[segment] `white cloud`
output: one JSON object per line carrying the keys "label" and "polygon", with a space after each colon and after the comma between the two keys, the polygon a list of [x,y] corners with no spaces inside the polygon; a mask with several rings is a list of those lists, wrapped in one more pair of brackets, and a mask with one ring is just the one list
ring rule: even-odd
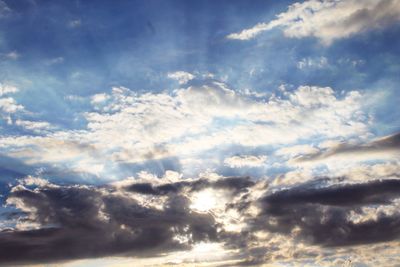
{"label": "white cloud", "polygon": [[[231,156],[233,151],[221,149],[237,145],[246,147],[294,145],[300,140],[348,138],[361,138],[368,135],[369,119],[363,111],[363,96],[355,91],[346,94],[338,95],[329,87],[302,86],[293,91],[284,91],[284,97],[264,97],[252,98],[231,89],[221,82],[209,82],[202,85],[179,89],[171,93],[151,93],[139,94],[122,87],[114,87],[110,93],[94,95],[91,99],[95,110],[83,114],[87,121],[87,128],[79,131],[62,131],[55,129],[45,132],[51,125],[19,119],[18,124],[45,134],[34,138],[22,137],[1,138],[0,145],[8,155],[22,159],[31,164],[40,162],[61,164],[65,167],[77,171],[87,170],[97,175],[108,174],[111,167],[113,175],[118,175],[118,163],[144,163],[150,160],[157,160],[174,157],[186,166],[181,167],[187,172],[193,171],[186,163],[190,162],[196,173],[203,172],[213,164],[218,164],[220,157],[225,158]],[[226,164],[241,166],[258,164],[265,159],[243,155],[247,157],[227,159]],[[213,157],[202,155],[209,150],[214,150]]]}
{"label": "white cloud", "polygon": [[0,83],[0,118],[1,118],[6,121],[7,124],[9,125],[13,124],[13,120],[10,114],[14,114],[21,111],[24,111],[24,107],[16,102],[16,100],[12,97],[6,95],[13,94],[19,91],[20,90],[16,87],[8,84],[4,84]]}
{"label": "white cloud", "polygon": [[241,156],[235,156],[227,158],[224,160],[224,164],[232,168],[253,167],[260,167],[264,166],[265,162],[266,162],[267,158],[266,156],[243,155]]}
{"label": "white cloud", "polygon": [[196,77],[192,74],[188,72],[182,71],[176,71],[178,72],[168,73],[168,78],[172,79],[177,80],[179,84],[185,84],[189,81],[195,78]]}
{"label": "white cloud", "polygon": [[28,175],[28,176],[24,178],[21,182],[21,184],[31,186],[33,185],[38,186],[42,186],[40,187],[47,186],[51,186],[51,185],[48,180],[38,177],[33,177],[35,176]]}
{"label": "white cloud", "polygon": [[319,58],[304,58],[300,60],[297,64],[297,68],[302,69],[310,68],[315,69],[322,69],[328,67],[329,65],[328,61],[326,57],[321,57]]}
{"label": "white cloud", "polygon": [[257,109],[262,107],[258,103],[251,100],[229,88],[225,84],[218,82],[213,82],[213,83],[200,86],[191,86],[186,89],[181,89],[176,91],[177,99],[183,106],[187,112],[196,116],[217,117],[228,117],[243,116],[253,112],[260,112]]}
{"label": "white cloud", "polygon": [[27,130],[34,131],[32,132],[42,133],[49,130],[54,129],[54,128],[50,123],[42,121],[33,121],[17,119],[15,122],[15,125],[19,126]]}
{"label": "white cloud", "polygon": [[0,83],[0,97],[7,94],[10,94],[18,92],[18,88],[14,86],[6,84],[4,84]]}
{"label": "white cloud", "polygon": [[8,97],[6,98],[0,98],[0,111],[2,111],[6,113],[15,113],[24,109],[25,108],[21,105],[17,104],[17,103],[14,98]]}
{"label": "white cloud", "polygon": [[277,156],[278,155],[282,155],[291,157],[295,157],[299,155],[316,153],[320,151],[316,148],[310,145],[296,145],[294,146],[290,146],[284,147],[276,151]]}
{"label": "white cloud", "polygon": [[95,106],[95,105],[100,104],[106,101],[109,97],[107,94],[103,93],[98,93],[100,94],[96,94],[91,97],[91,104]]}
{"label": "white cloud", "polygon": [[286,36],[292,38],[315,37],[319,39],[324,44],[328,45],[335,40],[348,37],[352,35],[372,29],[376,29],[381,28],[400,20],[400,2],[395,0],[366,0],[362,1],[356,0],[325,0],[321,1],[317,0],[311,0],[301,3],[295,3],[289,6],[287,11],[279,14],[276,19],[266,23],[260,23],[251,28],[242,31],[238,33],[232,33],[226,37],[230,39],[248,40],[253,38],[259,34],[277,27],[282,28]]}
{"label": "white cloud", "polygon": [[335,97],[333,89],[329,87],[320,87],[300,86],[294,93],[289,96],[292,102],[305,107],[309,108],[321,106],[328,106],[332,103],[336,101],[336,97]]}

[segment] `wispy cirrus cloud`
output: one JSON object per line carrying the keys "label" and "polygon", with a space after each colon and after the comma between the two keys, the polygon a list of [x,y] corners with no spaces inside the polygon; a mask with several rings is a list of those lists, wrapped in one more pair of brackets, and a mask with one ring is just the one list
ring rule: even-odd
{"label": "wispy cirrus cloud", "polygon": [[2,18],[6,17],[10,14],[12,10],[10,8],[6,3],[7,2],[1,1],[0,2],[0,18]]}
{"label": "wispy cirrus cloud", "polygon": [[399,2],[394,0],[366,1],[361,1],[353,0],[349,1],[327,0],[319,1],[315,0],[312,0],[301,3],[295,3],[289,6],[287,11],[277,15],[277,18],[267,23],[261,23],[237,33],[232,33],[227,36],[228,39],[246,40],[252,39],[261,33],[276,28],[282,28],[284,33],[288,37],[295,38],[314,37],[320,40],[323,44],[328,45],[334,41],[339,39],[346,38],[352,35],[374,29],[378,29],[390,24],[400,21],[400,6]]}

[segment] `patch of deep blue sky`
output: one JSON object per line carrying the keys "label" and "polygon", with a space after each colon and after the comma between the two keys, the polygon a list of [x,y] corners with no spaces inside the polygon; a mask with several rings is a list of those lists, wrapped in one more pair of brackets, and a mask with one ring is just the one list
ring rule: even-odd
{"label": "patch of deep blue sky", "polygon": [[[84,120],[72,120],[80,110],[87,109],[87,103],[73,103],[65,99],[66,95],[86,96],[101,92],[108,92],[111,86],[120,85],[138,91],[160,91],[172,89],[179,85],[168,79],[166,74],[171,71],[182,70],[190,72],[214,73],[217,78],[225,78],[227,83],[234,89],[250,88],[261,92],[272,92],[281,84],[330,86],[338,90],[387,90],[391,92],[390,100],[376,110],[378,121],[382,123],[382,129],[376,129],[377,133],[387,133],[398,129],[399,111],[394,109],[399,99],[396,89],[400,79],[400,26],[396,24],[383,30],[372,31],[334,42],[331,46],[325,47],[313,38],[294,39],[286,38],[279,29],[267,32],[252,40],[243,42],[224,39],[226,35],[254,25],[259,22],[272,20],[277,14],[286,10],[291,1],[212,1],[164,1],[158,0],[136,1],[53,1],[15,0],[5,1],[12,11],[0,20],[0,52],[4,54],[15,50],[20,56],[15,60],[3,58],[0,65],[1,80],[13,82],[23,90],[15,98],[30,110],[40,115],[41,119],[62,125],[67,128],[84,127]],[[312,67],[298,68],[298,62],[304,59],[320,60],[324,56],[329,64],[323,68]]]}

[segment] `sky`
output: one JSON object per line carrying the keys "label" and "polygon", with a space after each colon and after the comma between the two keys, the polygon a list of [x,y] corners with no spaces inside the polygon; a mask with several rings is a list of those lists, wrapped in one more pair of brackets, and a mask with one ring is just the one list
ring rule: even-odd
{"label": "sky", "polygon": [[0,266],[72,267],[95,266],[369,266],[398,266],[400,258],[400,7],[400,0],[307,0],[303,1],[241,0],[120,0],[116,1],[96,0],[0,0]]}

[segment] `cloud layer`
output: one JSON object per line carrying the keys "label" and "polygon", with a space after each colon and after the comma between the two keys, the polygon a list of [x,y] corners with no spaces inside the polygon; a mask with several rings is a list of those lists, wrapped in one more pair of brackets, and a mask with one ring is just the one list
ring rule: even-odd
{"label": "cloud layer", "polygon": [[[206,242],[218,242],[227,250],[237,251],[233,259],[242,258],[242,263],[251,263],[256,257],[260,263],[281,255],[288,242],[309,244],[313,251],[294,258],[290,253],[279,260],[306,261],[315,253],[320,254],[330,247],[334,252],[339,245],[341,249],[338,259],[351,252],[351,245],[377,244],[396,240],[400,232],[400,215],[397,210],[400,200],[400,180],[388,177],[361,183],[350,183],[344,178],[329,178],[335,184],[317,187],[315,183],[304,183],[287,188],[271,187],[264,181],[254,181],[247,177],[228,177],[192,179],[176,182],[154,178],[140,181],[129,180],[99,187],[74,185],[66,186],[55,185],[42,179],[32,177],[13,187],[6,203],[18,208],[20,212],[9,212],[7,216],[15,220],[16,224],[2,230],[0,234],[0,264],[24,263],[28,264],[110,256],[159,257],[162,265],[162,255],[176,253],[183,250],[189,251],[198,244]],[[198,211],[195,204],[207,205],[209,200],[200,195],[219,198],[206,210]],[[283,248],[278,251],[273,250],[276,245]],[[300,249],[293,249],[291,253],[299,253]],[[257,254],[265,250],[263,257]],[[265,236],[276,237],[264,240]],[[211,189],[212,195],[206,194]],[[286,237],[285,241],[278,236]]]}

